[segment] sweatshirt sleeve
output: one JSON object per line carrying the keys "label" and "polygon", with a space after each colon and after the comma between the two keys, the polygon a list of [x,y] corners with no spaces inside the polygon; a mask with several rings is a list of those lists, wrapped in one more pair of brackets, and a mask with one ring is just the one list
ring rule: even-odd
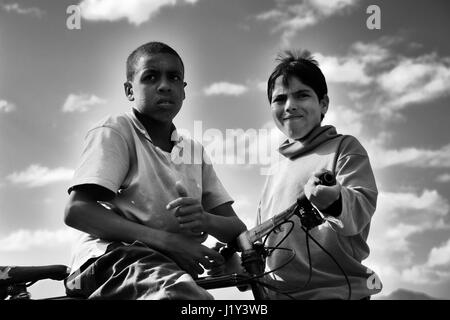
{"label": "sweatshirt sleeve", "polygon": [[356,138],[349,136],[343,140],[338,157],[336,167],[336,179],[342,186],[341,193],[342,207],[342,211],[338,218],[342,222],[344,227],[335,231],[345,236],[350,236],[358,234],[369,224],[376,208],[378,191],[368,155],[366,151]]}

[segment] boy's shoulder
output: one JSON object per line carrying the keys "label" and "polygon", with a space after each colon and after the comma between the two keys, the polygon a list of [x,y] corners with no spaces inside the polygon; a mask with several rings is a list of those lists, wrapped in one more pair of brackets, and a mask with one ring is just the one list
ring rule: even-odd
{"label": "boy's shoulder", "polygon": [[91,129],[93,129],[101,127],[109,127],[114,129],[118,129],[129,126],[131,120],[127,114],[125,113],[120,113],[122,114],[108,115],[99,120],[93,125]]}
{"label": "boy's shoulder", "polygon": [[119,114],[113,115],[108,115],[104,117],[98,121],[90,128],[88,132],[96,129],[103,128],[109,128],[123,135],[127,136],[129,135],[132,124],[130,116],[126,113]]}
{"label": "boy's shoulder", "polygon": [[350,155],[350,154],[354,155],[358,155],[367,156],[367,152],[359,140],[355,137],[355,136],[346,134],[341,136],[340,149],[339,147],[340,151],[341,154]]}

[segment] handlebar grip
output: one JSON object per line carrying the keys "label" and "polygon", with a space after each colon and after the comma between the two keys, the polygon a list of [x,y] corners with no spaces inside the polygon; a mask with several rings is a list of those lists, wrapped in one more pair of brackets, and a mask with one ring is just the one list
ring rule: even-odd
{"label": "handlebar grip", "polygon": [[[298,215],[300,219],[302,226],[309,230],[310,230],[321,224],[325,221],[322,216],[318,213],[309,201],[303,191],[301,195],[297,200],[297,203],[301,210],[298,210]],[[336,179],[334,174],[329,171],[324,171],[319,177],[320,184],[327,186],[332,186],[336,184]]]}
{"label": "handlebar grip", "polygon": [[48,265],[46,266],[25,266],[3,267],[0,268],[5,270],[6,276],[4,280],[0,280],[0,285],[6,285],[37,281],[45,279],[64,280],[69,274],[70,270],[67,266],[63,265]]}
{"label": "handlebar grip", "polygon": [[332,172],[328,171],[325,171],[319,178],[319,179],[322,185],[328,186],[332,186],[336,184],[336,180],[335,176]]}
{"label": "handlebar grip", "polygon": [[[321,185],[328,186],[332,186],[336,184],[336,179],[334,174],[330,171],[324,171],[318,178],[320,182]],[[297,199],[297,204],[302,205],[306,202],[310,203],[309,202],[304,192],[302,191]]]}

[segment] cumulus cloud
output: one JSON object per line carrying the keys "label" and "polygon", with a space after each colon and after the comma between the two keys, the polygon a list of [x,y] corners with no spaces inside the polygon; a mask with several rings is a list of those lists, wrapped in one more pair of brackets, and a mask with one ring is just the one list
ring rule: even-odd
{"label": "cumulus cloud", "polygon": [[353,6],[359,1],[355,0],[309,0],[310,5],[323,15],[328,16],[334,14],[343,10],[350,6]]}
{"label": "cumulus cloud", "polygon": [[43,10],[36,7],[31,7],[25,8],[21,6],[17,3],[11,3],[7,4],[0,4],[2,9],[6,11],[7,12],[11,12],[22,15],[28,15],[35,16],[39,18],[40,18],[46,13]]}
{"label": "cumulus cloud", "polygon": [[448,282],[450,281],[450,239],[449,239],[439,247],[432,248],[425,263],[421,265],[416,265],[403,271],[402,276],[403,280],[413,283],[420,284],[424,284]]}
{"label": "cumulus cloud", "polygon": [[387,111],[398,110],[403,108],[408,105],[431,101],[441,97],[449,96],[450,90],[450,63],[445,59],[440,59],[435,53],[414,58],[400,58],[396,66],[392,69],[378,76],[377,82],[387,96],[388,100]]}
{"label": "cumulus cloud", "polygon": [[279,19],[283,17],[286,14],[281,11],[276,9],[273,9],[259,14],[256,17],[257,20],[272,20]]}
{"label": "cumulus cloud", "polygon": [[89,110],[93,106],[105,103],[106,101],[94,95],[82,94],[70,94],[67,98],[62,108],[62,112],[85,112]]}
{"label": "cumulus cloud", "polygon": [[325,56],[320,54],[316,54],[315,57],[320,62],[320,66],[328,82],[341,83],[349,83],[357,85],[365,85],[370,84],[373,80],[364,70],[366,65],[365,62],[358,59],[353,59],[350,57],[341,57]]}
{"label": "cumulus cloud", "polygon": [[0,252],[10,252],[25,251],[31,249],[39,249],[56,247],[73,243],[77,236],[77,231],[67,228],[57,230],[30,230],[20,229],[10,234],[4,238],[0,238]]}
{"label": "cumulus cloud", "polygon": [[[440,229],[448,229],[449,225],[445,222],[445,218],[449,212],[450,207],[447,199],[442,196],[435,190],[424,190],[419,194],[408,192],[381,192],[379,196],[379,200],[377,212],[377,219],[384,219],[376,223],[389,223],[388,228],[384,230],[384,236],[395,241],[397,243],[392,245],[401,248],[406,248],[406,240],[410,235],[427,230]],[[379,218],[381,214],[384,218]]]}
{"label": "cumulus cloud", "polygon": [[146,0],[130,0],[126,1],[118,0],[84,0],[80,2],[81,13],[84,19],[97,21],[98,20],[115,21],[123,19],[127,19],[129,23],[133,24],[137,26],[147,21],[157,14],[162,7],[173,6],[180,3],[186,3],[195,4],[198,0],[154,0],[150,1]]}
{"label": "cumulus cloud", "polygon": [[450,266],[450,239],[448,239],[446,243],[444,243],[441,247],[433,248],[430,253],[429,256],[427,263],[428,266],[433,267],[445,265]]}
{"label": "cumulus cloud", "polygon": [[[315,59],[319,62],[321,68],[327,80],[327,82],[351,84],[361,87],[371,85],[376,79],[371,72],[371,70],[390,58],[392,54],[389,49],[384,47],[378,43],[371,43],[355,42],[350,48],[348,54],[343,56],[329,56],[318,53],[314,54]],[[385,43],[387,40],[383,40]]]}
{"label": "cumulus cloud", "polygon": [[399,165],[410,167],[423,168],[446,168],[450,167],[450,144],[434,150],[412,147],[397,149],[388,149],[376,141],[371,141],[366,143],[366,146],[372,156],[371,161],[374,168],[384,168]]}
{"label": "cumulus cloud", "polygon": [[330,16],[343,13],[357,4],[359,0],[303,0],[299,5],[298,1],[283,1],[279,0],[276,7],[268,11],[260,13],[256,17],[257,20],[264,21],[273,21],[277,24],[274,28],[274,32],[282,31],[282,40],[286,45],[289,41],[298,31],[310,26],[314,25]]}
{"label": "cumulus cloud", "polygon": [[[368,241],[370,245],[371,251],[367,264],[380,275],[381,279],[395,279],[399,280],[404,274],[404,270],[412,269],[411,273],[418,271],[412,267],[415,256],[414,244],[412,236],[425,232],[441,230],[450,230],[450,225],[445,221],[450,209],[449,201],[441,195],[435,190],[425,190],[421,193],[407,192],[380,192],[378,200],[377,209],[372,220],[371,228]],[[443,249],[434,252],[432,261],[441,261],[442,257],[446,251]],[[407,282],[407,277],[402,279]]]}
{"label": "cumulus cloud", "polygon": [[380,39],[379,43],[375,42],[373,43],[355,42],[351,47],[351,51],[352,58],[358,59],[366,64],[372,64],[379,63],[389,58],[393,54],[385,45],[394,43],[399,40],[392,38],[387,38],[385,37]]}
{"label": "cumulus cloud", "polygon": [[5,100],[0,100],[0,113],[8,113],[12,112],[16,110],[16,106],[13,104]]}
{"label": "cumulus cloud", "polygon": [[314,55],[321,67],[328,82],[350,84],[358,88],[358,92],[354,91],[348,95],[354,100],[375,104],[373,109],[381,115],[390,116],[407,107],[415,104],[429,102],[450,95],[450,57],[440,57],[436,54],[427,54],[416,57],[406,57],[399,54],[394,54],[388,47],[401,40],[384,38],[370,44],[361,42],[354,43],[347,54],[342,56],[324,55],[318,52]]}
{"label": "cumulus cloud", "polygon": [[347,54],[342,56],[333,56],[317,53],[313,55],[318,62],[328,82],[337,83],[353,84],[360,87],[365,86],[372,85],[376,80],[373,70],[393,56],[390,50],[382,45],[383,44],[389,41],[384,38],[378,42],[370,43],[356,42],[352,44]]}
{"label": "cumulus cloud", "polygon": [[[382,192],[380,196],[382,200],[380,200],[383,205],[383,209],[389,208],[393,211],[397,211],[400,209],[407,210],[411,209],[423,211],[424,210],[428,210],[440,216],[445,215],[449,210],[449,205],[446,199],[441,196],[436,190],[424,190],[420,196],[414,193],[400,193]],[[425,220],[428,217],[430,217],[428,212],[423,217]]]}
{"label": "cumulus cloud", "polygon": [[356,111],[346,106],[340,105],[333,105],[329,107],[329,108],[324,118],[323,123],[325,125],[327,124],[335,126],[341,134],[346,134],[353,135],[357,137],[361,135],[363,127],[362,120],[363,116],[361,112]]}
{"label": "cumulus cloud", "polygon": [[439,182],[443,183],[450,182],[450,174],[446,173],[441,175],[436,178],[436,181]]}
{"label": "cumulus cloud", "polygon": [[17,184],[22,184],[28,187],[39,187],[62,181],[67,181],[71,179],[73,175],[74,171],[71,169],[61,167],[53,169],[49,169],[38,164],[33,164],[23,171],[19,172],[14,172],[5,178],[12,183]]}
{"label": "cumulus cloud", "polygon": [[204,87],[204,91],[205,95],[209,96],[214,95],[225,95],[238,96],[248,91],[248,89],[245,85],[226,82],[218,82],[212,84],[205,88]]}

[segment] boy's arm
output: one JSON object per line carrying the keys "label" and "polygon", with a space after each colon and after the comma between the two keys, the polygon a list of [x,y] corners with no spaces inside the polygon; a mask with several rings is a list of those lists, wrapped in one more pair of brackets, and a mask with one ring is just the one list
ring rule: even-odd
{"label": "boy's arm", "polygon": [[71,192],[68,203],[65,210],[65,216],[64,220],[67,225],[106,240],[113,241],[121,241],[129,243],[136,241],[140,241],[149,246],[168,255],[182,268],[194,276],[203,272],[199,263],[208,268],[213,264],[208,260],[212,260],[219,264],[224,261],[220,254],[198,243],[191,238],[181,234],[176,234],[151,228],[129,220],[120,216],[100,205],[97,201],[106,201],[115,195],[110,191],[102,187],[94,185],[84,188],[78,188]]}
{"label": "boy's arm", "polygon": [[322,213],[329,214],[331,210],[336,209],[340,211],[331,214],[343,222],[343,229],[337,228],[335,231],[345,236],[350,236],[358,234],[369,224],[376,208],[377,198],[378,193],[375,180],[368,156],[366,151],[356,139],[353,138],[343,143],[342,152],[340,157],[336,166],[336,175],[337,185],[329,187],[317,185],[317,172],[316,177],[312,177],[305,186],[305,193],[310,200]]}
{"label": "boy's arm", "polygon": [[343,235],[348,236],[359,234],[370,222],[376,208],[378,192],[369,159],[367,155],[357,154],[350,154],[343,158],[337,170],[337,180],[341,182],[342,187],[340,191],[341,203],[341,213],[338,217],[343,223],[343,229],[338,229],[337,232]]}
{"label": "boy's arm", "polygon": [[210,210],[209,216],[209,234],[210,234],[220,241],[227,243],[232,241],[243,232],[247,230],[245,225],[236,214],[232,207],[230,203],[225,203]]}

